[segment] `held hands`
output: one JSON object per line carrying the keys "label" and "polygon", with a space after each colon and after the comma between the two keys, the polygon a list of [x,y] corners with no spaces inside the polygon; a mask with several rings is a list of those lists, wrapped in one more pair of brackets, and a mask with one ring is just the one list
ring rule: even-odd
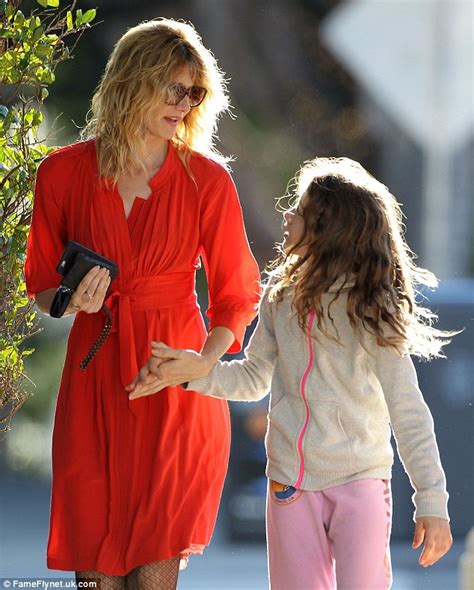
{"label": "held hands", "polygon": [[214,360],[193,350],[174,349],[161,342],[152,342],[152,355],[145,365],[139,372],[136,378],[125,388],[129,393],[130,400],[156,393],[169,386],[175,386],[194,379],[206,376],[212,367]]}
{"label": "held hands", "polygon": [[108,269],[99,266],[95,266],[87,273],[79,284],[72,296],[67,309],[67,313],[74,313],[81,311],[90,314],[98,312],[101,308],[103,304],[107,290],[110,284],[110,274]]}
{"label": "held hands", "polygon": [[413,542],[412,545],[413,549],[417,549],[424,543],[423,549],[419,558],[419,563],[424,567],[430,566],[437,562],[440,558],[448,552],[451,547],[453,542],[449,522],[443,518],[426,516],[417,518]]}

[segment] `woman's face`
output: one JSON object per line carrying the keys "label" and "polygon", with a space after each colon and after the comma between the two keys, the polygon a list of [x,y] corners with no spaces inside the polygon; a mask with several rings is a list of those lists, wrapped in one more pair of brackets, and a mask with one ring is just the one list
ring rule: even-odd
{"label": "woman's face", "polygon": [[[191,108],[190,103],[190,98],[186,95],[177,105],[169,105],[165,103],[160,104],[151,110],[148,122],[148,133],[155,139],[167,141],[173,138],[179,125],[189,112]],[[180,84],[187,88],[193,86],[194,82],[187,67],[178,71],[170,83],[170,86],[176,84]]]}
{"label": "woman's face", "polygon": [[[303,238],[305,230],[303,211],[306,197],[305,193],[293,208],[285,212],[283,216],[284,220],[283,224],[284,238],[282,245],[285,251],[287,252]],[[300,256],[304,255],[306,249],[303,244],[299,248],[291,253]]]}

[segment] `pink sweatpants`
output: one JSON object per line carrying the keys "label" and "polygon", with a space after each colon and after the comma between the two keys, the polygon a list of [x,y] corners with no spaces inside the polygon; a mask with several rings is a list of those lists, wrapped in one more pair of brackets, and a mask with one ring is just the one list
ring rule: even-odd
{"label": "pink sweatpants", "polygon": [[385,590],[391,587],[392,579],[389,544],[391,525],[391,491],[387,481],[376,479],[362,479],[316,492],[300,490],[271,481],[269,483],[267,501],[267,528],[268,560],[271,590],[356,590]]}

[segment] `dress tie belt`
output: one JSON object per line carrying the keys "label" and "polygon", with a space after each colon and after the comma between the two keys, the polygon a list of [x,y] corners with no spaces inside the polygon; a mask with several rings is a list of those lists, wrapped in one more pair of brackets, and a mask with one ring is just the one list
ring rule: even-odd
{"label": "dress tie belt", "polygon": [[189,305],[197,306],[197,299],[194,287],[195,277],[195,272],[187,272],[183,273],[172,273],[167,275],[134,277],[119,290],[112,291],[104,302],[107,307],[111,310],[113,319],[112,332],[118,332],[119,346],[120,375],[122,384],[125,387],[134,379],[141,367],[138,366],[137,354],[133,321],[133,313],[139,311],[158,310]]}

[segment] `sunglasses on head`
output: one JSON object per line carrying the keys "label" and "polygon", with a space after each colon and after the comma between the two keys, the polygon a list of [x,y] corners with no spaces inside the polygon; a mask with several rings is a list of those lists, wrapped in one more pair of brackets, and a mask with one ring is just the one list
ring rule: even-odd
{"label": "sunglasses on head", "polygon": [[191,107],[196,107],[201,104],[207,94],[207,90],[205,88],[198,86],[192,86],[187,88],[182,84],[175,84],[168,87],[167,92],[166,104],[176,106],[187,96],[189,97],[189,102]]}

